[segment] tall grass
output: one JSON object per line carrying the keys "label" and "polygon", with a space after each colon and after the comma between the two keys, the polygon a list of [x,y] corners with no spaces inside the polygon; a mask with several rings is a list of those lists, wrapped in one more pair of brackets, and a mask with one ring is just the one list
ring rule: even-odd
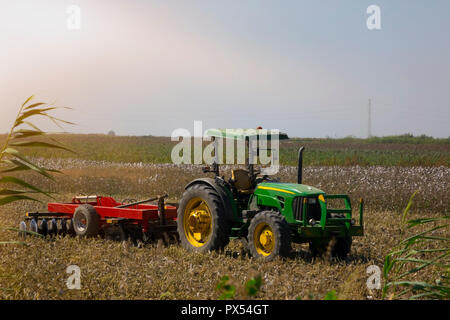
{"label": "tall grass", "polygon": [[[0,152],[0,206],[10,203],[22,200],[39,201],[36,196],[43,195],[52,198],[51,192],[44,190],[16,175],[21,172],[32,172],[45,178],[54,181],[53,173],[59,173],[59,170],[48,169],[38,165],[23,154],[20,150],[26,150],[32,148],[57,149],[71,151],[39,128],[32,121],[38,116],[46,118],[62,129],[61,123],[71,124],[71,123],[54,117],[51,112],[60,107],[50,106],[46,103],[40,102],[32,103],[33,95],[24,102],[20,108],[13,124],[5,140]],[[24,242],[18,241],[1,241],[0,244],[24,244]],[[18,231],[18,229],[8,227],[3,229]],[[37,235],[33,232],[29,231],[21,231],[25,232]],[[45,139],[35,140],[42,137]]]}
{"label": "tall grass", "polygon": [[[61,123],[71,123],[66,121],[59,119],[51,115],[51,111],[59,108],[42,102],[32,103],[33,96],[30,96],[22,105],[0,151],[0,183],[3,187],[0,188],[0,206],[16,201],[23,200],[27,200],[38,201],[35,196],[39,194],[51,197],[50,192],[41,189],[15,176],[16,172],[30,171],[43,176],[47,179],[54,180],[52,173],[60,171],[47,169],[37,165],[19,150],[34,148],[57,149],[71,151],[51,137],[48,137],[46,133],[33,124],[32,120],[39,116],[48,119],[61,128]],[[37,141],[36,137],[46,137],[47,139]]]}
{"label": "tall grass", "polygon": [[[433,299],[450,299],[449,269],[450,239],[448,235],[450,215],[446,215],[436,218],[424,218],[414,219],[407,222],[407,228],[415,230],[414,234],[409,236],[405,239],[385,257],[385,261],[383,271],[385,279],[385,285],[383,289],[383,297],[388,297],[394,299],[406,297],[410,299],[426,298]],[[420,273],[425,276],[431,269],[435,270],[430,274],[436,274],[437,269],[439,277],[435,279],[428,279],[428,281],[417,281],[413,279]],[[402,216],[402,225],[413,202],[415,193],[411,198]],[[421,230],[416,230],[421,227]]]}

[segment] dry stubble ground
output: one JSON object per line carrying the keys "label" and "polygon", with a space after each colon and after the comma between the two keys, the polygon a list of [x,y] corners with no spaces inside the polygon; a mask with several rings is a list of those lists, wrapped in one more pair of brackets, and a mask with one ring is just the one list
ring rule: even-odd
{"label": "dry stubble ground", "polygon": [[[187,252],[179,246],[168,246],[147,245],[143,248],[137,248],[127,243],[110,242],[100,239],[81,239],[68,237],[51,240],[27,238],[27,245],[0,245],[0,299],[217,299],[220,294],[215,288],[221,276],[228,275],[237,289],[236,298],[246,298],[242,288],[246,280],[260,274],[263,279],[263,286],[257,297],[261,299],[321,299],[329,290],[336,290],[339,299],[367,299],[368,295],[376,299],[382,297],[379,290],[369,291],[366,287],[366,268],[374,264],[382,268],[384,257],[405,235],[400,230],[401,212],[413,190],[420,190],[416,203],[416,209],[410,217],[436,216],[448,210],[449,168],[416,168],[352,167],[348,168],[330,167],[308,167],[305,171],[306,183],[319,186],[326,191],[350,193],[354,201],[362,194],[367,199],[368,207],[365,217],[366,236],[354,238],[351,255],[344,261],[329,262],[323,259],[312,259],[305,245],[296,245],[291,258],[264,263],[239,255],[241,243],[234,241],[227,247],[227,253],[196,254]],[[34,183],[61,191],[57,199],[67,201],[76,192],[111,194],[119,199],[130,197],[141,198],[164,191],[169,192],[173,200],[178,200],[184,183],[200,175],[197,167],[180,169],[171,165],[142,165],[93,163],[66,160],[52,163],[67,174],[58,178],[57,184],[48,184],[38,178]],[[17,226],[26,211],[38,209],[39,204],[29,203],[17,203],[0,209],[0,226]],[[65,269],[73,263],[81,268],[81,290],[68,290],[65,283],[68,276]],[[284,180],[294,180],[295,168],[283,167],[279,175]],[[9,240],[16,237],[15,232],[0,229],[0,241]],[[416,279],[428,280],[437,278],[438,274],[432,270],[424,274],[415,275]]]}

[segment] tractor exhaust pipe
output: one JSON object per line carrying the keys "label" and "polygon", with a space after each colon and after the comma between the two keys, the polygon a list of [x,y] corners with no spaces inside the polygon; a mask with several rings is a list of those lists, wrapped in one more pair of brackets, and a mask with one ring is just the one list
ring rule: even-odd
{"label": "tractor exhaust pipe", "polygon": [[303,152],[305,148],[303,146],[299,149],[298,154],[298,178],[297,182],[298,184],[302,184],[302,170],[303,156]]}

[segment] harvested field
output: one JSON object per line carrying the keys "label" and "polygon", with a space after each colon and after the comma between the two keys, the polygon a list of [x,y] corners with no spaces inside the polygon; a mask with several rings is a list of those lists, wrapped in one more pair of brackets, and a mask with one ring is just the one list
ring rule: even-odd
{"label": "harvested field", "polygon": [[[318,187],[328,193],[345,193],[350,195],[354,204],[362,197],[366,200],[366,204],[370,210],[403,210],[412,194],[417,190],[416,204],[413,210],[435,212],[448,212],[449,204],[448,191],[450,187],[450,167],[390,167],[374,166],[370,167],[354,166],[343,167],[335,166],[309,166],[304,168],[304,183],[310,185]],[[82,193],[87,194],[124,195],[129,198],[145,197],[157,194],[168,193],[172,199],[176,200],[181,196],[184,186],[195,178],[201,176],[208,176],[201,172],[201,165],[188,165],[178,166],[171,164],[117,163],[71,159],[62,159],[52,160],[40,159],[38,163],[53,169],[61,170],[65,175],[58,176],[56,182],[50,184],[38,176],[30,177],[31,181],[39,186],[47,186],[57,192],[66,192],[72,194]],[[276,178],[286,182],[296,182],[297,167],[287,166],[281,166]],[[223,165],[220,173],[229,178],[232,166]]]}
{"label": "harvested field", "polygon": [[[381,295],[380,290],[367,290],[366,285],[366,268],[371,265],[383,266],[384,257],[396,243],[406,235],[400,232],[399,213],[390,211],[368,211],[365,218],[366,236],[355,238],[350,256],[344,261],[330,262],[324,259],[312,259],[305,245],[296,245],[291,258],[264,263],[239,255],[241,244],[235,240],[228,246],[225,253],[198,254],[187,252],[179,246],[162,247],[157,245],[147,245],[143,248],[137,248],[128,243],[118,243],[98,239],[58,238],[53,241],[38,239],[27,239],[27,246],[15,245],[1,246],[0,265],[0,273],[1,299],[216,299],[221,295],[215,288],[221,277],[227,274],[238,289],[242,288],[245,281],[260,274],[263,279],[262,289],[256,298],[265,299],[321,299],[329,290],[336,290],[339,299],[379,299]],[[24,211],[30,208],[29,204],[1,210],[0,224],[5,225],[16,225]],[[65,272],[68,265],[78,265],[81,270],[81,290],[67,290],[65,283],[68,276]],[[438,277],[437,271],[417,276],[421,280],[429,280]],[[16,234],[8,231],[0,231],[1,239],[9,239]],[[243,292],[238,290],[236,298],[247,298]],[[420,217],[417,213],[411,217]]]}
{"label": "harvested field", "polygon": [[[412,193],[419,189],[410,218],[439,216],[448,211],[449,205],[448,191],[450,184],[448,167],[415,167],[307,166],[304,173],[305,184],[316,185],[329,193],[347,193],[351,195],[353,203],[363,195],[368,206],[365,217],[366,236],[354,238],[351,254],[343,261],[329,261],[325,259],[313,259],[308,251],[307,245],[296,245],[290,259],[263,263],[240,255],[241,243],[233,240],[223,253],[197,254],[187,252],[179,246],[164,247],[153,243],[141,248],[134,247],[129,243],[117,243],[99,239],[57,238],[53,240],[30,238],[26,240],[27,245],[0,245],[0,299],[216,299],[221,295],[215,288],[222,276],[228,275],[237,289],[236,298],[247,298],[242,288],[247,279],[261,274],[264,283],[256,298],[265,299],[321,299],[329,290],[336,290],[339,299],[381,299],[381,290],[367,290],[366,285],[366,268],[371,265],[383,266],[385,256],[409,231],[401,231],[401,213]],[[55,183],[49,183],[36,176],[28,176],[29,180],[36,185],[58,191],[57,200],[67,201],[76,193],[111,195],[119,199],[132,197],[140,199],[151,195],[169,192],[172,201],[178,200],[185,184],[195,177],[202,176],[200,166],[187,166],[179,167],[169,164],[121,163],[69,159],[39,159],[40,163],[63,171],[64,175],[58,175]],[[0,226],[17,226],[25,211],[34,210],[43,205],[28,202],[5,206],[0,209]],[[65,283],[67,278],[66,267],[73,264],[81,268],[81,290],[67,290]],[[296,167],[282,166],[278,175],[283,181],[295,181]],[[430,271],[414,275],[415,279],[428,280],[437,278],[439,270]],[[0,229],[0,241],[16,239],[15,232]],[[231,167],[227,166],[223,171],[226,176]]]}

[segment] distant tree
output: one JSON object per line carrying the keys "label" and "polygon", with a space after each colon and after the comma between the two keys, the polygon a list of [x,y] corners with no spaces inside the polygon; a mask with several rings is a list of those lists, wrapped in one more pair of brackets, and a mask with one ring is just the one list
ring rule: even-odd
{"label": "distant tree", "polygon": [[400,135],[400,136],[412,138],[414,138],[414,135],[410,133],[406,133],[402,135]]}
{"label": "distant tree", "polygon": [[108,136],[114,136],[117,134],[112,130],[111,129],[108,133]]}

